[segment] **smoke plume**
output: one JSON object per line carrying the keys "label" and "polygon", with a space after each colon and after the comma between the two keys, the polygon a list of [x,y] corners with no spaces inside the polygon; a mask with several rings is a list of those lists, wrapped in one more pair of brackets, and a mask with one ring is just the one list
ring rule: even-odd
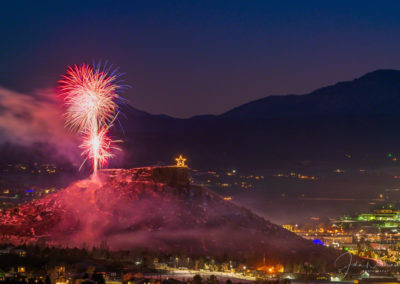
{"label": "smoke plume", "polygon": [[[0,87],[0,143],[10,143],[23,146],[33,146],[36,142],[44,145],[48,145],[51,150],[57,149],[57,154],[67,157],[71,160],[76,160],[79,155],[77,148],[77,143],[73,135],[67,132],[64,128],[60,105],[57,101],[57,97],[54,91],[50,90],[41,90],[37,91],[33,94],[26,94],[17,92]],[[53,155],[55,153],[48,153]]]}

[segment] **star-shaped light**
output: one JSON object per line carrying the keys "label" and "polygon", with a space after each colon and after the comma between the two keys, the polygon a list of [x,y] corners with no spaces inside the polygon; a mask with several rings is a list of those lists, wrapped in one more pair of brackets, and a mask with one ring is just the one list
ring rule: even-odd
{"label": "star-shaped light", "polygon": [[179,157],[175,159],[177,163],[176,166],[181,167],[186,167],[185,162],[187,159],[182,157],[182,155],[179,156]]}

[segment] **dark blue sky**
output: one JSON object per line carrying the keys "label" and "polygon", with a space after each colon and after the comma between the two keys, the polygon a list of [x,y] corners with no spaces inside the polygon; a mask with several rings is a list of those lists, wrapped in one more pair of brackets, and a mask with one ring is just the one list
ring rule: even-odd
{"label": "dark blue sky", "polygon": [[67,65],[101,59],[106,59],[118,66],[126,73],[125,80],[133,87],[124,93],[134,107],[154,113],[164,113],[181,117],[207,113],[220,113],[245,102],[273,94],[304,93],[325,85],[354,78],[376,69],[387,68],[400,69],[400,1],[206,1],[3,1],[0,8],[0,85],[19,91],[31,91],[38,88],[54,87]]}

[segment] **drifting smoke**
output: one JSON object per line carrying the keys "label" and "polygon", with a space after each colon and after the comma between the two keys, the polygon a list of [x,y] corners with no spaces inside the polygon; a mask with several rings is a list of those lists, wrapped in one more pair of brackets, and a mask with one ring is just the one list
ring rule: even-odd
{"label": "drifting smoke", "polygon": [[[64,130],[63,122],[61,116],[61,111],[56,103],[54,93],[50,90],[41,90],[34,93],[33,95],[16,92],[0,87],[0,144],[8,143],[30,147],[38,143],[53,152],[47,154],[53,156],[63,156],[71,161],[76,161],[80,157],[76,150],[77,143],[73,137]],[[54,152],[56,148],[57,153]]]}

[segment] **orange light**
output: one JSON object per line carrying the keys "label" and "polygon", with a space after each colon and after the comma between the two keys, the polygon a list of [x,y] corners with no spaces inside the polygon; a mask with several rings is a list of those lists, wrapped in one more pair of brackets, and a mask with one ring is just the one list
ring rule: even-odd
{"label": "orange light", "polygon": [[182,157],[182,155],[179,156],[179,157],[175,159],[177,163],[176,162],[176,166],[181,167],[186,167],[185,162],[187,159]]}

